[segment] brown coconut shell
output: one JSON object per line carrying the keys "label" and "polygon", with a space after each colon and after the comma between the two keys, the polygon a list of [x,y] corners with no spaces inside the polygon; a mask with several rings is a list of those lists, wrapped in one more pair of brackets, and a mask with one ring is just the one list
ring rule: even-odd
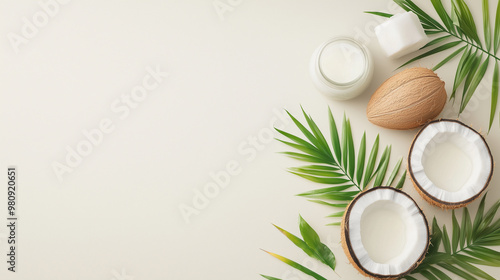
{"label": "brown coconut shell", "polygon": [[[425,200],[431,205],[439,207],[443,209],[455,209],[460,208],[466,206],[475,200],[485,191],[489,184],[493,175],[494,165],[493,157],[490,149],[484,137],[478,132],[471,127],[467,125],[460,121],[451,119],[438,119],[440,120],[435,120],[428,123],[418,132],[414,138],[410,147],[407,164],[408,168],[408,174],[416,190],[422,197]],[[481,140],[483,141],[488,151],[489,155],[491,159],[491,170],[488,178],[486,182],[481,191],[472,197],[463,201],[453,203],[441,200],[431,195],[425,191],[415,178],[413,172],[411,164],[411,159],[414,146],[417,139],[425,128],[430,125],[437,122],[442,122],[440,121],[445,121],[458,123],[468,128],[480,136]]]}
{"label": "brown coconut shell", "polygon": [[413,67],[405,70],[389,78],[375,91],[370,100],[367,107],[367,116],[369,121],[379,126],[392,129],[405,130],[415,128],[421,126],[437,117],[441,112],[446,104],[447,98],[445,87],[445,83],[440,79],[436,73],[429,69],[420,67]]}
{"label": "brown coconut shell", "polygon": [[[404,191],[390,187],[381,186],[379,187],[375,187],[360,193],[351,201],[347,207],[341,222],[341,241],[342,247],[349,261],[354,267],[358,272],[367,277],[375,279],[392,280],[398,279],[404,276],[409,274],[422,263],[428,250],[430,242],[430,232],[428,222],[426,216],[416,202],[407,194]],[[376,274],[364,269],[355,255],[349,238],[349,221],[352,208],[359,198],[368,193],[379,189],[391,189],[404,195],[411,199],[418,209],[424,219],[428,234],[426,243],[427,243],[426,249],[421,255],[417,261],[406,271],[400,274],[396,275],[382,275]]]}

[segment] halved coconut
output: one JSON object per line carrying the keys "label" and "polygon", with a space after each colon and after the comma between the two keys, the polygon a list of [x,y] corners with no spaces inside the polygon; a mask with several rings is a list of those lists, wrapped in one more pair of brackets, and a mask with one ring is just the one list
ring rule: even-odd
{"label": "halved coconut", "polygon": [[[391,187],[377,187],[360,193],[348,206],[341,223],[341,239],[343,248],[351,264],[363,275],[377,279],[397,279],[409,273],[421,263],[425,256],[430,241],[428,224],[425,215],[412,198],[402,191]],[[385,219],[385,223],[378,219]]]}
{"label": "halved coconut", "polygon": [[493,173],[493,160],[491,152],[484,138],[477,131],[457,120],[440,119],[430,122],[419,131],[410,148],[408,159],[408,171],[416,189],[428,203],[441,207],[449,209],[463,207],[477,198],[487,188]]}

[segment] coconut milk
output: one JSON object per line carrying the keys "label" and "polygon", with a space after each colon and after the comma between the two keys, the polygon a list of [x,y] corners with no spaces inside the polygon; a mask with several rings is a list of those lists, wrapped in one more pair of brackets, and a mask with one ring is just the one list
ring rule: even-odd
{"label": "coconut milk", "polygon": [[406,240],[406,226],[400,214],[404,209],[400,206],[394,203],[385,201],[379,201],[368,207],[363,214],[361,220],[361,237],[363,245],[371,259],[378,263],[386,263],[390,260],[399,256],[402,252],[404,248]]}
{"label": "coconut milk", "polygon": [[424,169],[427,176],[436,186],[444,190],[452,192],[460,190],[464,185],[470,176],[473,167],[470,159],[456,144],[448,142],[436,143],[430,150],[426,152],[423,162]]}

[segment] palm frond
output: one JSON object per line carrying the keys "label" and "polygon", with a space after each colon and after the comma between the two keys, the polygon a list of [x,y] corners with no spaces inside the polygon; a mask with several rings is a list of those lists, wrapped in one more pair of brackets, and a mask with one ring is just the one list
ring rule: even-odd
{"label": "palm frond", "polygon": [[491,129],[492,124],[494,120],[497,105],[498,101],[499,83],[499,68],[498,61],[495,61],[494,71],[493,74],[492,91],[491,104],[490,117],[490,121],[488,131],[488,133]]}
{"label": "palm frond", "polygon": [[500,252],[487,247],[500,245],[500,218],[494,217],[500,206],[500,201],[498,201],[485,213],[485,205],[486,193],[480,203],[473,222],[466,207],[462,212],[462,217],[460,223],[454,210],[452,213],[452,229],[450,235],[445,225],[440,228],[435,217],[432,224],[431,244],[427,253],[426,257],[420,265],[413,271],[411,275],[420,274],[428,279],[453,279],[444,273],[441,268],[451,273],[459,276],[465,279],[485,279],[492,280],[496,279],[476,266],[477,265],[500,267]]}
{"label": "palm frond", "polygon": [[[383,184],[390,186],[394,184],[401,168],[401,158],[390,174],[389,179],[385,180],[390,160],[391,146],[386,147],[378,159],[379,145],[379,138],[378,134],[370,149],[370,153],[366,160],[367,147],[366,132],[362,137],[357,151],[356,152],[350,120],[344,115],[340,134],[331,110],[329,110],[329,130],[330,139],[329,143],[312,118],[302,109],[307,126],[302,123],[289,112],[290,117],[303,135],[302,138],[276,128],[276,131],[287,139],[279,141],[299,152],[283,152],[290,157],[304,162],[313,163],[304,166],[290,168],[288,172],[317,183],[332,185],[331,186],[299,194],[301,196],[310,199],[314,202],[338,208],[348,204],[358,193],[365,189],[373,182],[371,186],[379,186]],[[402,188],[406,177],[404,171],[402,176],[397,182],[397,187]],[[334,218],[339,215],[329,215]]]}
{"label": "palm frond", "polygon": [[[489,14],[490,8],[489,0],[482,0],[482,30],[484,41],[481,41],[476,23],[468,6],[464,0],[450,0],[451,11],[447,12],[441,0],[431,0],[432,5],[439,18],[435,19],[428,14],[411,0],[392,0],[406,11],[411,11],[417,15],[427,35],[438,35],[422,48],[427,51],[411,59],[399,67],[402,67],[430,56],[450,51],[446,57],[433,68],[435,71],[461,54],[454,79],[453,90],[450,96],[451,101],[455,99],[457,89],[463,88],[459,110],[460,114],[465,110],[481,82],[484,78],[491,60],[495,60],[495,66],[493,72],[492,90],[489,125],[490,130],[497,112],[498,94],[498,63],[500,59],[496,54],[500,45],[500,3],[497,5],[493,29]],[[369,14],[390,18],[390,14],[370,11]]]}
{"label": "palm frond", "polygon": [[[274,226],[294,244],[310,257],[319,261],[329,267],[334,271],[335,270],[336,262],[335,257],[331,250],[323,243],[321,241],[316,231],[299,215],[299,227],[302,239],[283,229],[275,225]],[[326,278],[294,261],[274,253],[262,250],[288,265],[318,280],[326,280]],[[279,279],[261,274],[261,276],[267,279]]]}

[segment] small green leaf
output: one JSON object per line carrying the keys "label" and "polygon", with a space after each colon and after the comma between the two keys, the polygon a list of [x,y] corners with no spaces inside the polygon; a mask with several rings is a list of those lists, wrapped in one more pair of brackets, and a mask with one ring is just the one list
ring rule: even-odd
{"label": "small green leaf", "polygon": [[[349,158],[348,151],[349,147],[347,129],[347,123],[348,121],[345,114],[344,115],[342,125],[342,142],[341,140],[342,148],[342,160],[341,165],[346,169],[348,169],[348,156]],[[345,170],[346,172],[349,170]],[[348,174],[349,173],[345,174],[348,175]]]}
{"label": "small green leaf", "polygon": [[343,216],[345,213],[345,211],[338,211],[340,212],[336,212],[327,216],[327,217],[332,218],[343,217]]}
{"label": "small green leaf", "polygon": [[399,172],[402,162],[403,158],[400,158],[400,159],[397,163],[392,172],[386,184],[386,186],[391,186],[396,177]]}
{"label": "small green leaf", "polygon": [[460,28],[467,37],[473,39],[481,48],[482,44],[477,33],[477,29],[474,20],[470,11],[466,3],[462,0],[454,0],[451,2],[455,5],[458,18]]}
{"label": "small green leaf", "polygon": [[465,244],[470,244],[471,236],[471,222],[469,212],[467,208],[464,208],[464,210],[462,216],[461,229],[460,244],[460,248],[463,249]]}
{"label": "small green leaf", "polygon": [[335,178],[342,177],[345,175],[341,173],[338,173],[342,171],[328,171],[309,169],[302,168],[298,167],[300,168],[290,168],[290,171],[297,173],[300,173],[308,175],[323,177],[328,178]]}
{"label": "small green leaf", "polygon": [[291,173],[311,181],[314,182],[324,184],[343,184],[349,182],[349,180],[348,179],[340,178],[333,178],[335,177],[329,178],[322,177],[307,175],[291,171],[289,172]]}
{"label": "small green leaf", "polygon": [[475,280],[478,279],[474,277],[468,273],[458,268],[446,263],[439,263],[438,265],[459,276],[467,280]]}
{"label": "small green leaf", "polygon": [[453,26],[453,22],[448,14],[445,9],[441,1],[442,0],[431,0],[432,3],[436,11],[443,22],[448,29],[451,29]]}
{"label": "small green leaf", "polygon": [[433,4],[434,8],[438,14],[444,24],[449,31],[453,34],[455,29],[454,30],[454,25],[449,15],[446,11],[441,1],[442,0],[431,0],[432,4]]}
{"label": "small green leaf", "polygon": [[321,149],[321,146],[319,145],[317,140],[312,133],[295,118],[292,114],[287,111],[286,111],[287,113],[294,123],[299,129],[309,140],[316,148]]}
{"label": "small green leaf", "polygon": [[313,156],[306,154],[299,153],[295,152],[280,152],[280,153],[288,156],[291,158],[296,159],[302,161],[313,163],[324,163],[325,161],[324,159]]}
{"label": "small green leaf", "polygon": [[480,65],[480,63],[482,59],[482,54],[478,55],[474,55],[471,59],[470,69],[465,69],[466,73],[466,76],[463,88],[462,99],[462,104],[465,97],[467,91],[471,82],[477,71]]}
{"label": "small green leaf", "polygon": [[441,37],[438,37],[432,40],[422,47],[419,49],[424,49],[428,47],[442,42],[452,37],[452,35],[445,35]]}
{"label": "small green leaf", "polygon": [[445,251],[447,254],[451,254],[451,249],[450,240],[447,231],[446,226],[443,226],[443,237],[442,241],[444,246]]}
{"label": "small green leaf", "polygon": [[435,27],[432,26],[428,24],[421,22],[421,24],[425,31],[426,30],[435,30]]}
{"label": "small green leaf", "polygon": [[397,189],[402,189],[404,185],[406,178],[406,173],[407,175],[406,170],[402,175],[400,179],[395,187]]}
{"label": "small green leaf", "polygon": [[363,175],[364,171],[365,160],[366,148],[366,132],[365,132],[362,137],[358,153],[357,167],[356,170],[356,181],[360,186]]}
{"label": "small green leaf", "polygon": [[348,165],[347,163],[348,170],[348,174],[351,179],[354,179],[355,163],[355,156],[354,143],[353,139],[351,126],[350,121],[348,118],[346,123],[346,127],[348,150],[343,153],[347,152],[348,156]]}
{"label": "small green leaf", "polygon": [[398,69],[403,67],[411,63],[416,61],[434,54],[436,54],[456,46],[463,42],[461,41],[454,41],[439,46],[431,50],[412,59],[411,59],[399,67],[398,68]]}
{"label": "small green leaf", "polygon": [[498,101],[499,83],[499,71],[498,60],[495,60],[495,63],[493,75],[492,89],[491,102],[491,107],[489,125],[488,132],[490,131],[492,126],[496,111]]}
{"label": "small green leaf", "polygon": [[450,96],[450,100],[455,98],[456,91],[461,83],[463,82],[463,80],[466,76],[467,72],[466,69],[471,66],[469,66],[472,60],[473,55],[472,52],[472,48],[467,47],[458,64],[454,80],[453,88],[452,93]]}
{"label": "small green leaf", "polygon": [[260,274],[260,276],[261,276],[266,279],[271,280],[281,280],[283,279],[273,277]]}
{"label": "small green leaf", "polygon": [[455,264],[462,268],[466,271],[480,277],[484,279],[491,280],[497,280],[491,276],[480,269],[466,262],[464,262],[456,258],[453,261]]}
{"label": "small green leaf", "polygon": [[497,53],[498,49],[500,45],[500,3],[498,3],[497,6],[496,14],[495,18],[494,37],[494,53]]}
{"label": "small green leaf", "polygon": [[286,141],[278,139],[276,139],[280,142],[286,145],[303,152],[307,154],[309,154],[318,158],[325,159],[323,160],[328,161],[328,159],[318,150],[314,147],[312,149],[306,146],[301,145]]}
{"label": "small green leaf", "polygon": [[499,261],[500,259],[500,252],[495,251],[486,247],[478,246],[473,245],[475,246],[471,246],[466,250],[463,251],[469,255],[481,260],[492,261]]}
{"label": "small green leaf", "polygon": [[450,277],[440,270],[432,266],[429,266],[429,270],[436,275],[439,279],[444,280],[453,280]]}
{"label": "small green leaf", "polygon": [[370,14],[382,17],[389,18],[393,16],[393,14],[386,13],[373,11],[365,11],[364,13]]}
{"label": "small green leaf", "polygon": [[472,97],[476,89],[483,78],[488,67],[489,61],[488,57],[481,65],[478,69],[478,70],[475,74],[472,80],[465,96],[463,100],[462,99],[462,104],[460,109],[460,113],[462,113],[465,108]]}
{"label": "small green leaf", "polygon": [[[475,233],[478,231],[479,227],[482,222],[485,204],[486,194],[485,194],[481,200],[477,210],[473,225],[472,230],[472,232]],[[473,237],[475,237],[475,236],[473,233]]]}
{"label": "small green leaf", "polygon": [[441,244],[442,240],[442,232],[438,226],[436,218],[434,217],[432,225],[432,231],[431,240],[428,251],[427,255],[432,255],[437,252]]}
{"label": "small green leaf", "polygon": [[325,165],[306,165],[308,166],[303,166],[298,169],[305,170],[315,170],[320,171],[335,172],[340,170],[337,166]]}
{"label": "small green leaf", "polygon": [[308,142],[294,135],[281,130],[277,128],[275,128],[275,130],[284,136],[288,138],[299,145],[303,146],[309,149],[310,150],[314,150],[319,152],[319,150],[314,146]]}
{"label": "small green leaf", "polygon": [[312,199],[308,200],[308,201],[319,204],[324,205],[331,207],[340,208],[346,208],[348,205],[348,203],[332,203],[317,199]]}
{"label": "small green leaf", "polygon": [[433,67],[432,70],[435,71],[437,70],[448,62],[460,53],[464,51],[467,47],[468,46],[463,46],[452,53],[440,62]]}
{"label": "small green leaf", "polygon": [[338,164],[340,164],[341,160],[341,150],[340,141],[339,139],[338,130],[334,119],[330,107],[328,111],[329,115],[329,119],[330,129],[331,140],[333,148],[336,158]]}
{"label": "small green leaf", "polygon": [[427,35],[431,35],[443,33],[443,31],[439,30],[425,30],[425,34]]}
{"label": "small green leaf", "polygon": [[372,147],[368,160],[365,172],[363,183],[363,188],[361,189],[365,189],[372,177],[374,168],[375,168],[376,161],[379,148],[379,135],[377,135],[377,136]]}
{"label": "small green leaf", "polygon": [[298,263],[287,258],[274,253],[273,253],[263,250],[265,252],[288,265],[306,274],[307,275],[311,276],[317,280],[328,280],[315,272],[303,266]]}
{"label": "small green leaf", "polygon": [[500,201],[498,201],[492,205],[488,211],[484,216],[482,221],[479,226],[477,230],[478,234],[482,233],[484,229],[490,225],[492,221],[500,206]]}
{"label": "small green leaf", "polygon": [[353,191],[351,192],[350,192],[328,193],[308,196],[309,197],[317,199],[323,199],[337,201],[345,201],[349,202],[353,200],[353,198],[360,192],[358,191]]}
{"label": "small green leaf", "polygon": [[321,243],[318,248],[319,254],[321,259],[319,260],[322,262],[326,265],[330,267],[334,272],[335,270],[336,264],[336,260],[334,255],[333,253],[325,244]]}
{"label": "small green leaf", "polygon": [[303,250],[308,256],[312,257],[316,257],[316,255],[313,249],[310,248],[308,244],[296,236],[285,230],[275,225],[274,226],[284,235],[293,243],[299,248]]}
{"label": "small green leaf", "polygon": [[389,145],[384,151],[380,161],[379,165],[376,170],[376,177],[374,183],[374,187],[381,186],[381,185],[386,174],[387,169],[390,159],[391,148]]}
{"label": "small green leaf", "polygon": [[329,248],[321,242],[319,237],[315,230],[300,216],[299,219],[299,225],[301,234],[305,242],[315,253],[315,254],[320,261],[327,265],[333,270],[335,270],[335,258],[333,254]]}
{"label": "small green leaf", "polygon": [[319,129],[314,121],[309,115],[308,116],[302,107],[301,108],[304,116],[310,128],[318,142],[319,147],[318,148],[331,159],[333,156],[326,140],[322,133]]}
{"label": "small green leaf", "polygon": [[299,226],[301,234],[304,240],[307,245],[312,248],[316,248],[321,242],[319,237],[315,230],[300,216],[299,217]]}
{"label": "small green leaf", "polygon": [[428,271],[423,270],[425,271],[421,271],[420,273],[426,278],[430,280],[440,280],[430,272]]}
{"label": "small green leaf", "polygon": [[491,28],[490,23],[489,8],[489,4],[488,0],[484,0],[482,1],[483,21],[484,33],[485,43],[487,51],[490,51],[491,47]]}
{"label": "small green leaf", "polygon": [[452,249],[453,253],[456,253],[460,239],[460,228],[454,210],[452,210]]}
{"label": "small green leaf", "polygon": [[300,196],[311,196],[328,193],[335,193],[342,192],[342,191],[353,187],[353,185],[345,185],[341,186],[338,186],[326,188],[318,189],[307,192],[305,192],[297,195]]}
{"label": "small green leaf", "polygon": [[433,35],[443,33],[443,31],[439,30],[425,30],[425,34],[428,35]]}
{"label": "small green leaf", "polygon": [[454,257],[464,262],[470,263],[472,264],[476,264],[488,266],[499,267],[500,265],[500,260],[488,258],[489,257],[484,258],[486,256],[481,256],[482,258],[478,258],[472,257],[465,255],[460,254],[456,254]]}

